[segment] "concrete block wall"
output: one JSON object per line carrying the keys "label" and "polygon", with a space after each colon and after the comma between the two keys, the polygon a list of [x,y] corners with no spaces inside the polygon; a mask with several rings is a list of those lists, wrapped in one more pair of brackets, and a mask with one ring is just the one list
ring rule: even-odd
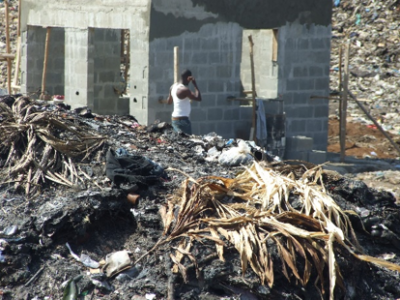
{"label": "concrete block wall", "polygon": [[[95,103],[94,93],[95,71],[94,46],[95,37],[93,28],[103,28],[119,30],[127,28],[130,32],[131,55],[130,59],[131,67],[131,99],[121,98],[115,103],[106,98],[105,106],[113,104],[114,112],[108,107],[101,113],[108,113],[131,114],[137,116],[141,123],[147,124],[148,73],[149,23],[150,12],[149,7],[150,0],[137,0],[133,1],[125,0],[95,0],[91,1],[71,0],[62,0],[54,2],[41,0],[21,0],[21,27],[22,43],[21,72],[22,92],[29,93],[41,87],[41,67],[36,67],[37,61],[44,52],[45,28],[46,26],[65,28],[66,55],[63,75],[65,80],[65,95],[68,103],[74,107],[85,106],[94,107]],[[61,94],[56,88],[54,93]],[[119,75],[119,64],[117,70]],[[76,78],[72,76],[75,72]]]}
{"label": "concrete block wall", "polygon": [[93,111],[100,114],[115,114],[118,112],[119,96],[114,92],[113,87],[120,79],[121,45],[121,30],[117,29],[112,29],[94,28],[92,37],[93,41],[93,51],[91,54],[91,59],[93,62]]}
{"label": "concrete block wall", "polygon": [[[279,96],[283,98],[287,117],[287,137],[299,135],[307,136],[312,138],[314,142],[314,149],[319,150],[326,150],[327,142],[328,114],[329,107],[328,100],[320,99],[309,99],[313,95],[329,97],[329,75],[330,53],[331,27],[311,24],[309,25],[294,23],[279,28],[278,40],[279,50],[278,58],[279,64],[279,77],[278,92]],[[297,149],[288,149],[295,151]]]}
{"label": "concrete block wall", "polygon": [[175,45],[179,47],[180,70],[190,69],[195,77],[203,98],[202,102],[192,102],[192,110],[191,114],[192,130],[194,134],[206,134],[213,131],[224,137],[232,137],[245,132],[248,139],[251,125],[251,109],[240,107],[240,102],[229,100],[228,96],[238,96],[241,88],[240,75],[240,68],[242,48],[242,39],[243,31],[241,27],[233,23],[218,23],[204,25],[198,32],[192,33],[185,32],[179,36],[166,38],[159,38],[150,42],[149,103],[149,124],[157,119],[170,122],[173,105],[158,104],[159,97],[166,98],[173,81],[174,64],[173,51]]}
{"label": "concrete block wall", "polygon": [[[30,26],[29,31],[22,34],[22,41],[26,41],[22,44],[21,71],[21,86],[23,91],[36,91],[40,89],[42,85],[42,76],[43,72],[44,56],[46,33],[46,28],[34,26]],[[64,40],[65,36],[63,28],[52,28],[50,34],[48,55],[46,79],[46,91],[51,95],[57,94],[64,95],[64,85],[65,81],[64,74]]]}

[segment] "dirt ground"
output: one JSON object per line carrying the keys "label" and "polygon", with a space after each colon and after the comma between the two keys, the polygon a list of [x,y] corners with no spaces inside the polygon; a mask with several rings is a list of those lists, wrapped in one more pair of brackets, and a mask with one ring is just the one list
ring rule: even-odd
{"label": "dirt ground", "polygon": [[[395,159],[400,156],[398,152],[380,130],[374,125],[362,124],[351,119],[351,117],[347,119],[346,134],[346,156],[352,156],[358,158],[368,158],[391,159]],[[328,152],[340,153],[339,128],[340,124],[338,118],[332,117],[329,121],[329,125]],[[400,136],[388,133],[391,138],[398,144],[400,145]]]}
{"label": "dirt ground", "polygon": [[[352,117],[350,112],[347,118],[346,135],[346,155],[360,159],[379,159],[389,161],[393,166],[393,170],[359,173],[353,175],[355,179],[364,181],[369,187],[379,190],[384,190],[393,193],[399,204],[400,200],[400,159],[399,161],[400,154],[379,129],[375,126],[364,122],[360,122],[359,118]],[[340,125],[339,120],[336,114],[338,107],[337,101],[330,104],[330,113],[328,137],[328,143],[327,152],[340,153],[339,127]],[[395,143],[400,146],[400,136],[387,132]],[[378,119],[380,116],[374,116]]]}

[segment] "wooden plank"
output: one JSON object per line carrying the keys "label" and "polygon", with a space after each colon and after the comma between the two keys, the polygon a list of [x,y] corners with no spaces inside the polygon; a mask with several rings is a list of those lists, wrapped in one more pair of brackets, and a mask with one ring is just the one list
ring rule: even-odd
{"label": "wooden plank", "polygon": [[176,46],[174,48],[174,83],[178,82],[180,80],[179,75],[179,48],[180,47]]}
{"label": "wooden plank", "polygon": [[277,62],[278,60],[278,29],[273,29],[272,46],[272,60],[273,62]]}
{"label": "wooden plank", "polygon": [[48,53],[50,37],[51,29],[50,27],[47,27],[45,43],[44,58],[43,66],[42,79],[41,94],[40,98],[43,99],[44,99],[45,92],[46,86],[47,65],[48,61]]}
{"label": "wooden plank", "polygon": [[14,76],[12,84],[12,88],[14,91],[20,90],[20,86],[19,89],[14,88],[16,87],[18,83],[20,65],[21,55],[21,38],[18,34],[17,41],[17,54],[15,62],[14,72]]}
{"label": "wooden plank", "polygon": [[346,132],[346,128],[347,124],[346,120],[347,114],[347,101],[348,93],[349,71],[349,67],[350,45],[350,40],[348,40],[346,44],[345,51],[345,57],[343,77],[343,91],[342,95],[341,118],[340,122],[341,126],[341,131],[342,135],[340,137],[340,142],[341,150],[340,161],[344,163],[345,156],[345,152]]}
{"label": "wooden plank", "polygon": [[5,60],[10,59],[14,60],[15,56],[15,54],[9,53],[0,53],[0,60]]}
{"label": "wooden plank", "polygon": [[[10,54],[11,50],[10,49],[10,42],[9,23],[9,6],[8,1],[5,1],[5,10],[6,36],[6,50],[7,54]],[[7,60],[7,85],[8,93],[10,94],[12,93],[11,86],[11,79],[12,65],[11,60],[9,57]]]}

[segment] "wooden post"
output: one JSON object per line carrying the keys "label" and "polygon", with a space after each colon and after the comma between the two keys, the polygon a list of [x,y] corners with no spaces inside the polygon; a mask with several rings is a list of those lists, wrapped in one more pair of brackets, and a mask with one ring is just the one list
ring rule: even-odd
{"label": "wooden post", "polygon": [[342,71],[342,66],[343,62],[342,58],[343,50],[342,44],[340,44],[339,51],[339,134],[340,150],[341,156],[339,157],[345,156],[345,142],[343,145],[342,118],[343,120],[342,112],[343,110],[342,106],[343,102],[342,94],[343,90]]}
{"label": "wooden post", "polygon": [[41,94],[40,98],[43,99],[45,98],[46,80],[47,71],[48,55],[49,42],[50,38],[51,28],[49,27],[47,27],[45,43],[44,59],[43,66],[42,79]]}
{"label": "wooden post", "polygon": [[[10,49],[10,43],[9,24],[9,5],[7,0],[3,3],[5,3],[5,16],[6,30],[5,28],[6,34],[6,53],[9,54],[10,54],[11,50]],[[11,79],[12,67],[12,63],[10,58],[7,58],[7,85],[8,93],[10,94],[12,93],[11,86]]]}
{"label": "wooden post", "polygon": [[20,90],[20,86],[18,86],[19,71],[20,67],[21,55],[21,38],[20,34],[21,18],[21,0],[19,0],[18,3],[18,17],[17,36],[17,52],[14,69],[14,76],[12,85],[12,89],[13,89],[15,93],[17,90]]}
{"label": "wooden post", "polygon": [[175,83],[179,81],[179,48],[180,47],[176,46],[174,48],[174,83]]}
{"label": "wooden post", "polygon": [[256,143],[256,100],[255,81],[254,60],[253,48],[254,44],[251,35],[248,36],[250,47],[250,59],[251,75],[252,95],[252,104],[253,108],[252,113],[252,126],[249,139],[255,141]]}
{"label": "wooden post", "polygon": [[340,129],[341,134],[340,139],[341,152],[340,159],[341,162],[344,162],[345,158],[345,154],[346,132],[346,128],[347,124],[346,120],[347,116],[347,101],[348,91],[349,71],[349,67],[350,45],[350,40],[348,40],[346,44],[345,51],[345,56],[343,86],[343,91],[341,99],[341,116],[340,123],[341,131]]}

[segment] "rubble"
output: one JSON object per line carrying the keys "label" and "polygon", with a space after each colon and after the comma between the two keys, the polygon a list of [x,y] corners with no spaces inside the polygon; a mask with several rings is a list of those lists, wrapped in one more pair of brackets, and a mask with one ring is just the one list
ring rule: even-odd
{"label": "rubble", "polygon": [[[400,5],[399,1],[385,0],[350,1],[346,0],[340,2],[333,6],[331,52],[331,70],[330,83],[332,91],[339,91],[339,48],[349,40],[351,45],[350,49],[349,66],[350,75],[349,88],[358,98],[363,100],[365,105],[374,117],[379,117],[387,130],[396,135],[400,134],[399,120],[400,78],[400,52],[399,35]],[[370,124],[353,101],[349,101],[348,114]]]}
{"label": "rubble", "polygon": [[[133,116],[98,116],[84,108],[71,111],[66,104],[36,101],[19,95],[3,97],[0,101],[0,132],[8,132],[1,135],[0,236],[0,289],[3,299],[111,299],[219,299],[224,297],[232,299],[327,298],[334,294],[335,298],[374,297],[378,299],[400,297],[400,292],[397,288],[399,259],[399,209],[392,193],[368,188],[364,183],[305,162],[290,164],[273,157],[249,141],[225,140],[214,133],[203,136],[190,136],[175,133],[169,126],[157,122],[148,127],[138,124]],[[241,145],[247,146],[254,160],[247,165],[225,166],[215,158]],[[29,170],[55,176],[40,176],[36,187],[32,180],[28,190]],[[237,239],[234,229],[242,226],[248,231],[239,230],[241,238]],[[316,192],[326,204],[321,206],[314,198]],[[51,154],[47,160],[43,158],[45,148]],[[271,199],[270,204],[261,199]]]}
{"label": "rubble", "polygon": [[[156,122],[147,127],[139,124],[133,116],[102,116],[94,114],[87,108],[71,110],[64,101],[38,101],[18,95],[0,98],[0,299],[330,299],[392,299],[399,298],[400,233],[397,180],[399,176],[396,170],[342,175],[305,162],[284,162],[247,141],[225,140],[213,133],[203,136],[188,136],[173,132],[168,123]],[[374,117],[379,116],[390,133],[397,136],[399,59],[397,48],[399,1],[352,1],[334,1],[331,83],[332,90],[337,90],[338,46],[349,33],[352,45],[350,88],[366,103]],[[218,158],[244,144],[248,145],[245,156],[251,156],[246,169],[242,164],[221,164]],[[358,121],[370,125],[350,102],[349,115]],[[322,204],[310,196],[317,193],[328,202]],[[15,38],[16,20],[13,16],[12,42]],[[395,158],[393,152],[386,150],[387,158]],[[273,199],[271,203],[264,205],[261,199]],[[0,61],[3,75],[6,66]]]}

